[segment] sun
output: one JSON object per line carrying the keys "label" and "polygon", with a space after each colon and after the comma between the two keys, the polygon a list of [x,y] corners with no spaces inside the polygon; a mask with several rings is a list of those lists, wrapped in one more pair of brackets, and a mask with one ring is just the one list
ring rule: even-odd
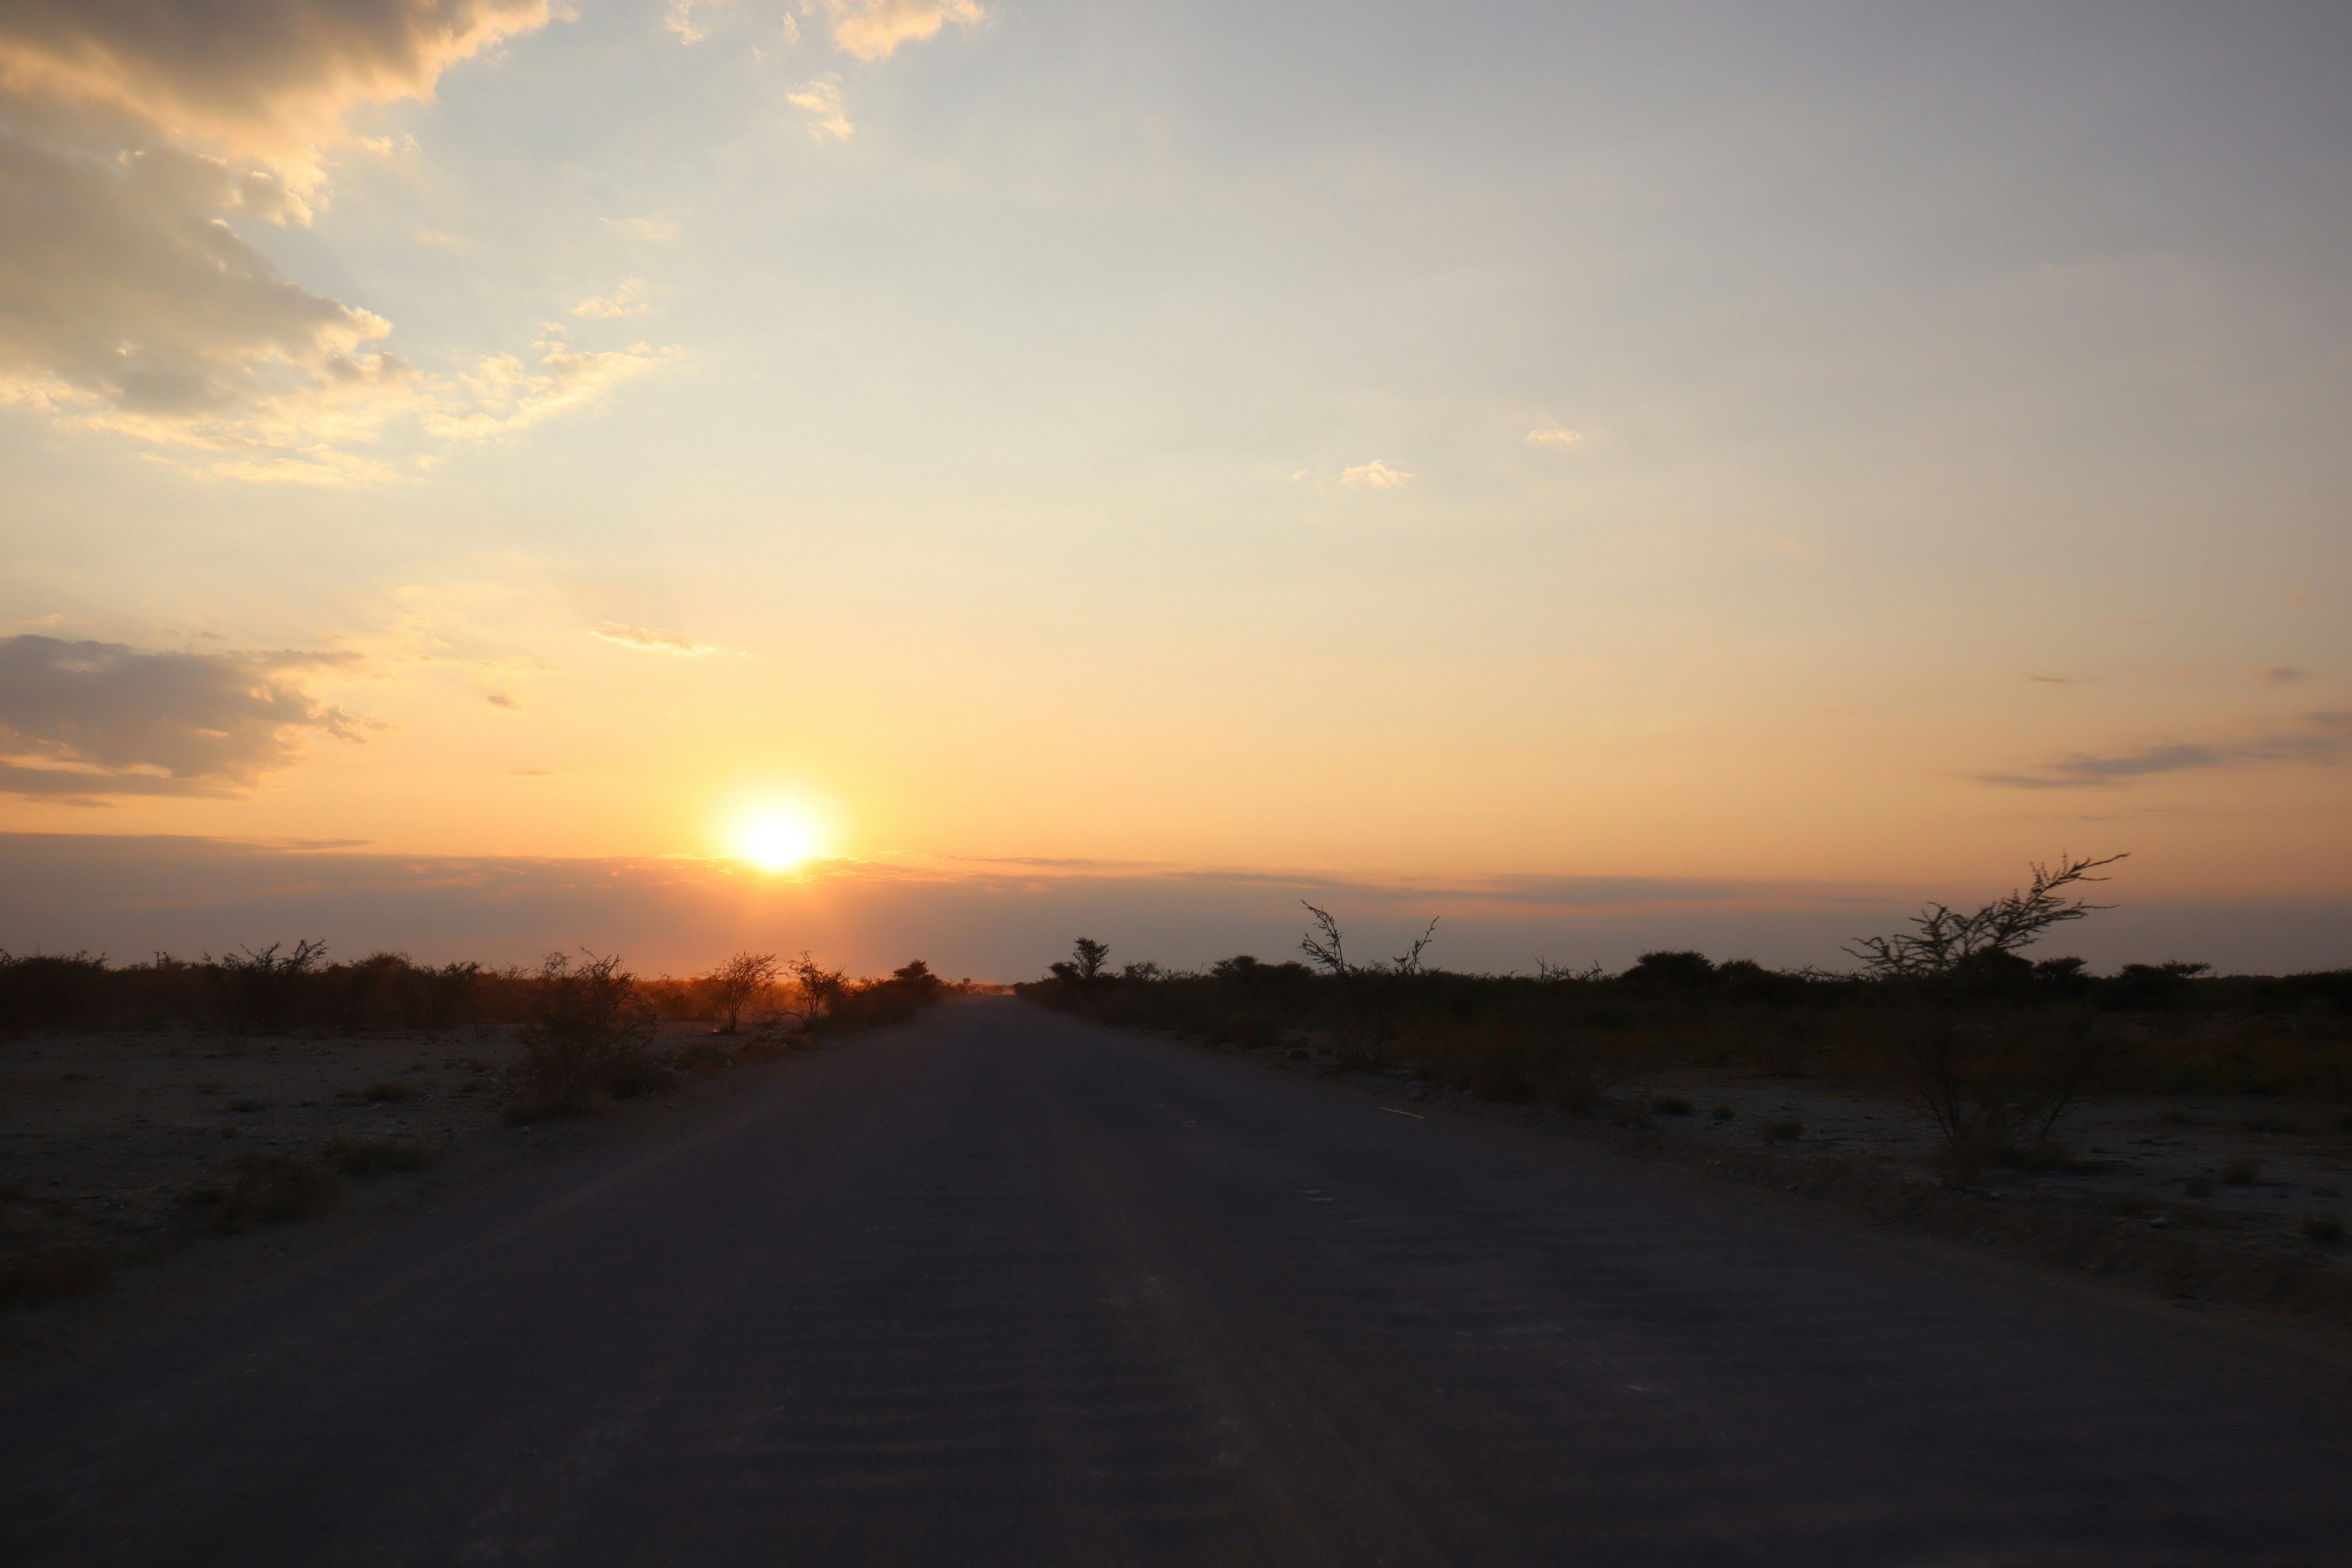
{"label": "sun", "polygon": [[739,857],[766,872],[778,873],[795,868],[815,856],[820,847],[816,827],[807,817],[790,812],[769,810],[747,817],[738,830],[736,847]]}

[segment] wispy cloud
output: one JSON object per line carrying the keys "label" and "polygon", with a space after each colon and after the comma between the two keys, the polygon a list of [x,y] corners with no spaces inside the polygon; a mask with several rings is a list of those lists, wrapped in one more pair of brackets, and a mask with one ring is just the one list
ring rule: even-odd
{"label": "wispy cloud", "polygon": [[1411,482],[1416,476],[1412,473],[1397,469],[1378,458],[1369,463],[1342,469],[1339,481],[1346,486],[1376,489],[1389,489],[1400,488]]}
{"label": "wispy cloud", "polygon": [[2050,790],[2109,787],[2138,778],[2174,773],[2283,762],[2329,764],[2342,760],[2352,746],[2352,712],[2320,711],[2303,715],[2304,730],[2240,742],[2166,743],[2116,753],[2078,755],[2047,763],[2024,773],[1979,774],[1979,782],[2008,788]]}
{"label": "wispy cloud", "polygon": [[2028,672],[2021,678],[2030,683],[2061,686],[2070,686],[2076,683],[2073,679],[2034,672]]}
{"label": "wispy cloud", "polygon": [[930,39],[950,21],[970,28],[985,21],[987,15],[976,0],[803,0],[803,12],[828,17],[835,47],[861,60],[871,62],[887,58],[901,44]]}
{"label": "wispy cloud", "polygon": [[708,30],[696,21],[694,14],[698,6],[706,9],[714,5],[724,4],[727,0],[671,0],[663,18],[662,26],[678,37],[682,45],[691,45],[704,40],[709,35]]}
{"label": "wispy cloud", "polygon": [[677,221],[651,216],[636,216],[625,218],[604,218],[600,221],[635,239],[656,243],[674,242],[679,237],[680,226]]}
{"label": "wispy cloud", "polygon": [[1525,438],[1528,445],[1539,447],[1568,447],[1581,443],[1585,438],[1580,431],[1554,427],[1541,427],[1529,430]]}
{"label": "wispy cloud", "polygon": [[644,279],[625,279],[609,294],[583,299],[571,309],[570,313],[576,317],[594,319],[615,319],[646,314],[651,308],[646,297],[656,289]]}
{"label": "wispy cloud", "polygon": [[2297,683],[2307,678],[2305,672],[2294,667],[2282,665],[2270,667],[2260,671],[2260,678],[2267,684],[2273,686],[2284,686]]}
{"label": "wispy cloud", "polygon": [[718,651],[715,647],[696,643],[677,634],[657,629],[607,622],[590,628],[592,635],[604,640],[642,651],[657,652],[687,657],[700,657]]}
{"label": "wispy cloud", "polygon": [[827,137],[845,142],[854,132],[855,127],[846,116],[838,76],[829,75],[804,84],[787,95],[787,101],[812,116],[811,132],[821,139]]}
{"label": "wispy cloud", "polygon": [[215,653],[138,649],[127,645],[24,635],[0,639],[0,794],[85,800],[121,795],[218,795],[236,794],[267,772],[288,765],[306,731],[357,741],[365,724],[305,693],[303,679],[321,669],[357,664],[356,654],[291,651]]}

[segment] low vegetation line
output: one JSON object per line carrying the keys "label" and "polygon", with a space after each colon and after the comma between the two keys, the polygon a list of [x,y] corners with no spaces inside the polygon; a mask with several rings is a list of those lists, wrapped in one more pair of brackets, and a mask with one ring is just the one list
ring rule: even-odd
{"label": "low vegetation line", "polygon": [[1622,973],[1540,965],[1534,975],[1453,973],[1428,963],[1435,921],[1398,957],[1369,964],[1350,956],[1339,919],[1311,903],[1299,959],[1274,962],[1242,953],[1192,972],[1142,962],[1112,968],[1108,944],[1087,937],[1019,994],[1042,1005],[1116,1026],[1159,1032],[1433,1100],[1444,1095],[1549,1110],[1550,1124],[1633,1153],[1679,1160],[1740,1180],[1838,1202],[1889,1223],[2000,1245],[2099,1273],[2124,1273],[2173,1291],[2315,1312],[2352,1327],[2352,1283],[2341,1203],[2352,1143],[2352,969],[2280,976],[2216,975],[2194,962],[2133,963],[2102,976],[2076,958],[2029,959],[2023,949],[2100,908],[2081,895],[2118,857],[2035,865],[2029,885],[1973,912],[1932,904],[1900,935],[1856,939],[1851,973],[1778,969],[1685,951],[1647,952]]}

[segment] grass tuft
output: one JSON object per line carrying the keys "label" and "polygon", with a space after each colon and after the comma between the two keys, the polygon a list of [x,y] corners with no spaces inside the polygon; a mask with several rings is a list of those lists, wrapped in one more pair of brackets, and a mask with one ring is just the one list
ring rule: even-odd
{"label": "grass tuft", "polygon": [[1669,1092],[1655,1094],[1651,1100],[1651,1109],[1660,1114],[1681,1116],[1693,1115],[1695,1108],[1693,1103],[1686,1096]]}
{"label": "grass tuft", "polygon": [[2256,1158],[2240,1157],[2229,1161],[2222,1165],[2221,1174],[2225,1182],[2235,1184],[2249,1184],[2257,1181],[2265,1161]]}
{"label": "grass tuft", "polygon": [[2302,1223],[2302,1230],[2305,1237],[2312,1241],[2324,1244],[2343,1242],[2347,1237],[2347,1228],[2342,1219],[2336,1215],[2314,1213],[2305,1216]]}
{"label": "grass tuft", "polygon": [[1727,1103],[1715,1105],[1711,1113],[1714,1121],[1720,1122],[1727,1122],[1736,1119],[1738,1113],[1736,1108]]}
{"label": "grass tuft", "polygon": [[1770,1144],[1786,1140],[1801,1140],[1805,1133],[1802,1121],[1794,1117],[1777,1117],[1769,1119],[1759,1125],[1759,1134],[1766,1143]]}
{"label": "grass tuft", "polygon": [[105,1289],[112,1282],[113,1269],[110,1260],[96,1248],[78,1247],[41,1253],[15,1260],[0,1269],[0,1306],[28,1307],[64,1297],[90,1294]]}
{"label": "grass tuft", "polygon": [[423,1091],[415,1085],[390,1079],[383,1079],[370,1084],[361,1092],[360,1098],[368,1102],[386,1102],[409,1100],[419,1097]]}
{"label": "grass tuft", "polygon": [[315,1220],[331,1213],[341,1198],[340,1173],[329,1167],[303,1163],[279,1155],[248,1157],[223,1204],[217,1228],[231,1232],[249,1229],[255,1223],[279,1224]]}
{"label": "grass tuft", "polygon": [[435,1154],[430,1145],[420,1140],[337,1135],[321,1146],[320,1154],[326,1163],[345,1175],[361,1175],[383,1172],[421,1170],[430,1163]]}

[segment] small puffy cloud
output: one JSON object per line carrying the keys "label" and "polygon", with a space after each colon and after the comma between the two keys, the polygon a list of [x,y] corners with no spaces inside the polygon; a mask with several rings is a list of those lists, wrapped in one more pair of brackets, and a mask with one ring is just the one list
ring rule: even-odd
{"label": "small puffy cloud", "polygon": [[2284,686],[2294,684],[2305,679],[2305,672],[2297,668],[2283,665],[2267,668],[2260,672],[2260,678],[2267,684],[2274,686]]}
{"label": "small puffy cloud", "polygon": [[249,787],[262,773],[289,764],[303,736],[313,731],[355,741],[360,725],[338,709],[314,700],[301,689],[300,677],[319,669],[358,662],[354,655],[298,652],[208,653],[140,650],[125,645],[24,635],[0,639],[0,792],[29,796],[85,800],[119,795],[224,795]]}
{"label": "small puffy cloud", "polygon": [[838,77],[830,75],[805,84],[787,94],[787,101],[813,116],[812,132],[821,139],[826,137],[845,141],[854,133],[855,127],[846,117]]}
{"label": "small puffy cloud", "polygon": [[726,0],[672,0],[662,20],[664,28],[678,37],[682,45],[691,45],[704,40],[709,36],[708,29],[695,19],[694,14],[698,5],[705,8],[716,4],[724,4]]}
{"label": "small puffy cloud", "polygon": [[2134,779],[2168,773],[2282,762],[2331,764],[2343,760],[2352,744],[2352,712],[2318,711],[2303,715],[2303,731],[2232,742],[2173,742],[2110,754],[2083,754],[2054,761],[2023,773],[1990,773],[1979,775],[1979,782],[2009,788],[2048,790],[2111,787]]}
{"label": "small puffy cloud", "polygon": [[804,0],[803,13],[824,16],[829,21],[832,40],[838,48],[858,59],[870,62],[887,59],[901,44],[930,39],[950,21],[970,28],[986,20],[985,11],[975,0]]}
{"label": "small puffy cloud", "polygon": [[1367,464],[1343,469],[1340,476],[1340,483],[1352,487],[1384,490],[1401,488],[1416,478],[1412,473],[1393,468],[1381,460],[1376,459]]}
{"label": "small puffy cloud", "polygon": [[701,657],[717,651],[713,647],[697,644],[676,634],[656,629],[607,622],[591,627],[592,635],[604,640],[642,651],[667,653],[685,657]]}
{"label": "small puffy cloud", "polygon": [[486,700],[488,704],[507,710],[519,710],[521,705],[518,700],[504,690],[495,690],[487,694]]}
{"label": "small puffy cloud", "polygon": [[1581,443],[1584,439],[1582,433],[1575,430],[1553,427],[1543,427],[1528,430],[1525,438],[1529,446],[1564,448]]}
{"label": "small puffy cloud", "polygon": [[622,318],[645,314],[651,309],[646,297],[653,289],[644,279],[624,279],[609,295],[586,298],[572,308],[570,313],[575,317],[604,319]]}
{"label": "small puffy cloud", "polygon": [[656,243],[674,242],[678,237],[680,230],[677,222],[649,216],[606,218],[601,221],[636,240]]}

